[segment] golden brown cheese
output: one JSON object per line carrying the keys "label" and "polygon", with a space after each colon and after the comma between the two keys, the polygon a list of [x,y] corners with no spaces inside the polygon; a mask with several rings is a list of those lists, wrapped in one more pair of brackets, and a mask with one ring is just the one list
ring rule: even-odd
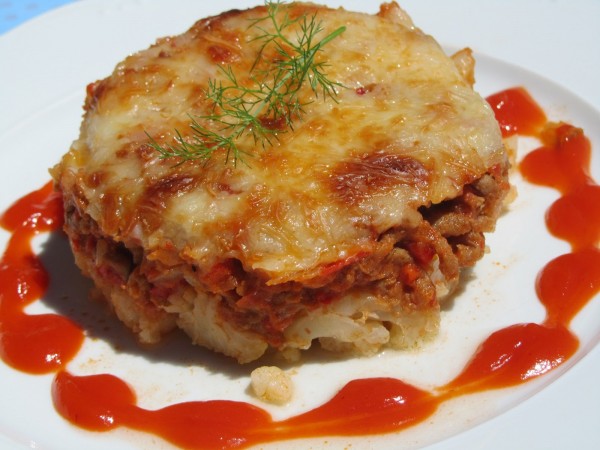
{"label": "golden brown cheese", "polygon": [[[257,293],[269,288],[298,292],[298,285],[320,288],[333,280],[334,275],[361,261],[381,261],[371,255],[385,250],[380,238],[391,230],[415,230],[423,220],[422,210],[463,195],[465,186],[506,165],[506,157],[497,123],[489,106],[472,88],[468,75],[469,55],[460,55],[458,67],[431,37],[419,30],[395,3],[385,4],[376,16],[294,2],[280,7],[291,17],[317,13],[325,35],[344,25],[347,30],[322,49],[319,59],[327,62],[326,75],[342,85],[335,100],[315,99],[305,87],[305,115],[294,123],[294,132],[281,132],[271,146],[257,146],[250,136],[238,144],[252,156],[234,166],[219,151],[205,163],[162,160],[149,144],[148,134],[164,145],[173,142],[176,130],[189,137],[189,117],[206,115],[212,106],[204,95],[209,79],[224,79],[217,67],[230,67],[240,77],[248,74],[258,55],[257,29],[249,26],[249,19],[265,16],[265,7],[231,12],[198,21],[187,33],[159,40],[154,46],[124,59],[108,78],[89,85],[81,134],[54,172],[58,187],[63,191],[68,214],[77,214],[66,226],[79,263],[111,300],[121,318],[139,333],[152,325],[139,325],[148,314],[165,322],[157,331],[148,331],[144,340],[153,340],[176,322],[190,333],[192,318],[219,322],[223,336],[193,337],[197,342],[244,360],[254,359],[269,345],[285,349],[285,332],[297,319],[307,320],[307,309],[279,314],[269,338],[260,337],[259,325],[223,325],[232,318],[221,311],[220,302],[265,309],[249,299],[252,283]],[[96,269],[100,264],[97,250],[92,262],[84,247],[97,246],[96,240],[107,240],[129,255],[128,273],[120,278],[121,288],[112,288]],[[439,297],[451,290],[457,278],[442,257],[429,258],[421,264],[437,286]],[[261,340],[260,348],[244,356],[223,344],[239,331],[249,340]],[[382,298],[382,294],[370,291],[365,281],[359,298]],[[385,307],[386,314],[396,318],[399,313]],[[392,252],[394,244],[391,240],[385,251]],[[359,294],[347,288],[348,298]],[[81,238],[88,231],[94,240]],[[81,217],[94,225],[81,225]],[[141,291],[153,297],[144,301]],[[433,266],[442,264],[443,275]],[[288,31],[293,40],[297,29]],[[251,274],[249,282],[241,274]]]}

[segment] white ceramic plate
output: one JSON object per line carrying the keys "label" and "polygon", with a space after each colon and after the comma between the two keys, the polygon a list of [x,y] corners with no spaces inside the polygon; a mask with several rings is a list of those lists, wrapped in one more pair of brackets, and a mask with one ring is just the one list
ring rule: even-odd
{"label": "white ceramic plate", "polygon": [[[146,47],[160,36],[183,32],[197,18],[235,7],[252,6],[257,2],[227,0],[214,5],[191,0],[84,0],[36,19],[0,37],[0,210],[48,180],[47,168],[54,164],[77,135],[85,85],[110,73],[115,64],[129,53]],[[443,384],[457,374],[478,345],[490,332],[513,323],[543,320],[543,312],[534,295],[534,279],[539,269],[552,258],[569,250],[566,244],[549,237],[543,222],[544,210],[557,195],[552,190],[528,186],[515,174],[519,196],[488,240],[492,252],[481,261],[466,289],[443,314],[441,336],[417,353],[387,352],[376,357],[334,361],[314,354],[294,370],[295,400],[285,407],[262,406],[278,420],[321,404],[352,378],[391,376],[425,388]],[[477,53],[477,89],[484,95],[515,85],[525,85],[553,119],[563,119],[584,128],[594,144],[593,175],[600,180],[600,49],[597,21],[600,17],[600,2],[545,1],[509,3],[494,0],[475,10],[483,2],[403,1],[417,24],[452,49],[469,44]],[[462,398],[445,404],[431,419],[400,434],[359,438],[332,438],[273,444],[271,448],[404,448],[429,447],[433,449],[576,448],[600,448],[600,393],[595,384],[600,369],[600,298],[595,298],[571,324],[581,341],[581,349],[566,365],[522,387]],[[247,394],[250,366],[239,367],[228,360],[190,346],[177,335],[156,350],[139,349],[129,334],[97,305],[86,300],[87,283],[74,268],[66,242],[58,236],[36,240],[53,280],[45,299],[29,308],[29,312],[58,311],[80,322],[91,337],[68,369],[77,374],[110,372],[128,381],[135,389],[141,406],[152,409],[180,401],[220,398],[258,403]],[[17,372],[0,363],[0,448],[101,449],[169,448],[161,439],[126,430],[93,434],[70,426],[53,409],[50,396],[51,376],[32,376]],[[375,12],[377,8],[357,1],[329,1],[333,5],[344,5],[349,9]],[[0,232],[0,250],[6,245],[7,233]]]}

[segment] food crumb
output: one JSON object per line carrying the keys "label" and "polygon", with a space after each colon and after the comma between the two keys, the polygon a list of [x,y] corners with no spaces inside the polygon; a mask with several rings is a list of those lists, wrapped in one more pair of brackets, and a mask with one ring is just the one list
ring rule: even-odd
{"label": "food crumb", "polygon": [[274,366],[262,366],[252,371],[251,376],[251,387],[255,395],[263,401],[275,404],[282,405],[290,401],[293,393],[293,386],[292,381],[289,375],[279,368]]}

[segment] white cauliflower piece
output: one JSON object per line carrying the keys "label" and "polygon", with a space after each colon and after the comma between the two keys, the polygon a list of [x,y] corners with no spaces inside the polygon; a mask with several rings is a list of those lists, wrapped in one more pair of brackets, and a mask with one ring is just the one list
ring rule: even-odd
{"label": "white cauliflower piece", "polygon": [[254,393],[258,398],[266,402],[282,405],[290,401],[293,394],[293,384],[290,376],[278,367],[272,366],[262,366],[252,371],[251,376],[251,386]]}

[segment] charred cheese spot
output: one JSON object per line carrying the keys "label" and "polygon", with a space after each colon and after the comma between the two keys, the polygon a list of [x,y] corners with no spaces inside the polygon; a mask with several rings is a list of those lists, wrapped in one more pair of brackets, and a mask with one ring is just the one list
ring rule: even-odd
{"label": "charred cheese spot", "polygon": [[373,153],[362,155],[358,158],[340,163],[333,171],[331,178],[331,187],[337,197],[348,203],[357,203],[374,195],[383,194],[402,185],[423,191],[427,190],[429,183],[430,172],[422,163],[411,157],[378,151]]}
{"label": "charred cheese spot", "polygon": [[91,173],[90,173],[88,177],[87,178],[87,182],[86,184],[90,187],[95,188],[100,187],[102,183],[106,181],[107,173],[104,171],[96,171]]}
{"label": "charred cheese spot", "polygon": [[208,49],[208,53],[212,61],[216,63],[222,64],[231,63],[238,59],[236,53],[230,48],[225,46],[219,45],[211,45]]}
{"label": "charred cheese spot", "polygon": [[89,111],[95,109],[100,101],[101,98],[106,89],[108,84],[106,80],[100,80],[93,83],[88,84],[86,91],[87,96],[85,101],[84,108],[85,111]]}
{"label": "charred cheese spot", "polygon": [[178,196],[191,190],[198,184],[198,179],[191,176],[179,174],[175,174],[149,183],[143,195],[137,203],[137,213],[143,225],[146,232],[150,233],[160,227],[163,222],[163,211],[168,208],[169,202]]}
{"label": "charred cheese spot", "polygon": [[261,116],[259,119],[262,126],[268,129],[273,130],[284,130],[286,127],[285,117],[281,117],[274,119],[270,117]]}
{"label": "charred cheese spot", "polygon": [[148,145],[142,144],[144,145],[139,145],[134,148],[134,153],[139,160],[144,162],[148,162],[156,158],[156,154],[155,150]]}

